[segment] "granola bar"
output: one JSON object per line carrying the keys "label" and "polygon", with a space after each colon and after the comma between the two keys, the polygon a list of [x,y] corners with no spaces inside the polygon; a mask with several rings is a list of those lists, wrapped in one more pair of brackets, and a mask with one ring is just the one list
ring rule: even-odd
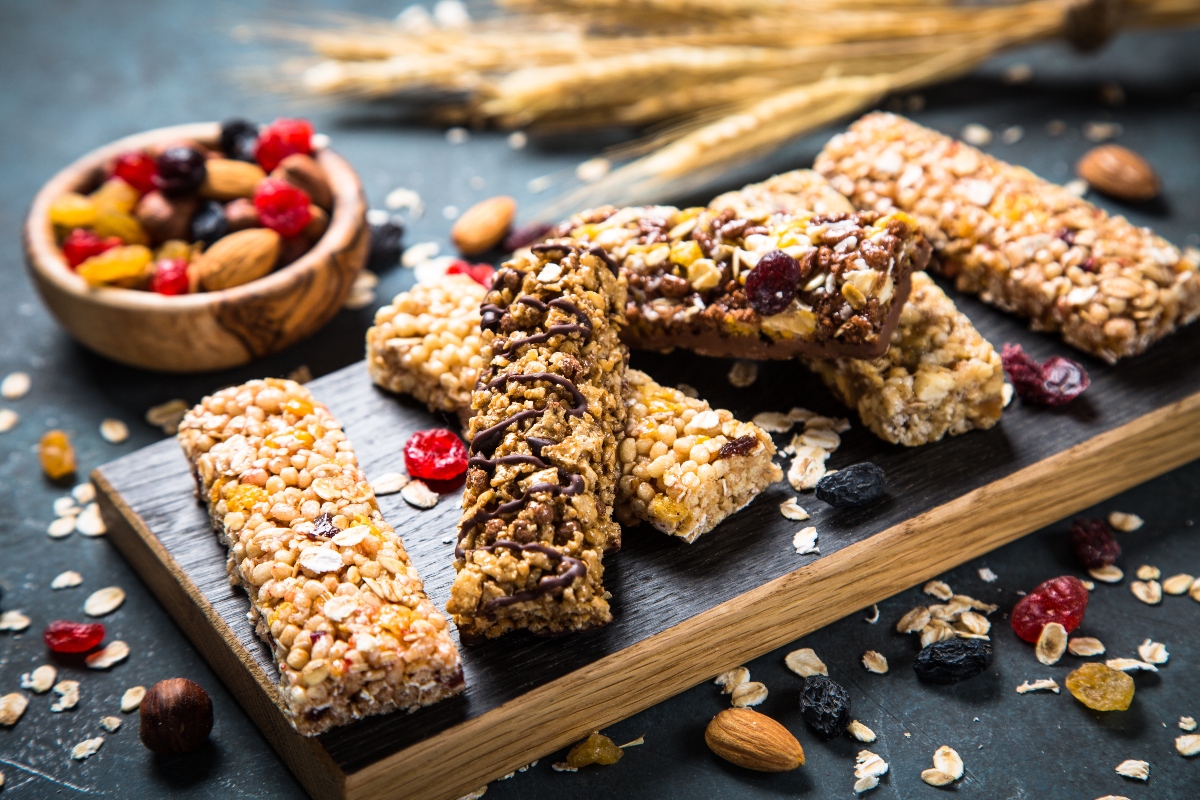
{"label": "granola bar", "polygon": [[471,453],[455,556],[456,577],[447,606],[466,641],[495,637],[514,629],[553,634],[590,629],[612,619],[603,583],[602,552],[620,545],[620,526],[611,518],[618,477],[616,449],[626,416],[621,396],[627,352],[617,337],[623,318],[624,290],[605,260],[565,240],[537,243],[500,269],[481,309],[485,365],[472,397],[473,416],[467,429]]}
{"label": "granola bar", "polygon": [[849,199],[833,188],[823,176],[811,170],[794,170],[771,177],[765,181],[722,194],[709,203],[709,207],[715,211],[732,210],[741,216],[754,216],[763,211],[786,214],[809,213],[821,215],[851,213],[855,210]]}
{"label": "granola bar", "polygon": [[955,279],[958,289],[979,294],[984,301],[1031,319],[1034,329],[1059,331],[1069,344],[1110,362],[1143,352],[1156,341],[1200,316],[1200,280],[1196,261],[1150,231],[1108,213],[1019,167],[1004,163],[969,146],[895,115],[875,112],[864,117],[828,143],[814,166],[857,206],[888,214],[900,209],[914,215],[937,253],[937,269]]}
{"label": "granola bar", "polygon": [[[617,263],[628,286],[627,327],[622,337],[630,346],[661,350],[681,346],[705,355],[763,359],[786,359],[801,355],[816,357],[875,357],[885,351],[909,291],[911,272],[925,267],[930,249],[911,218],[901,213],[776,214],[761,209],[747,215],[739,210],[656,206],[620,209],[608,207],[586,212],[558,226],[554,233],[604,250]],[[798,279],[787,287],[791,303],[777,312],[774,296],[746,290],[748,276],[765,255],[781,250],[799,262]]]}
{"label": "granola bar", "polygon": [[209,396],[187,414],[177,433],[217,533],[227,548],[230,583],[243,586],[249,596],[256,633],[271,647],[280,672],[280,686],[288,718],[299,733],[311,736],[364,717],[400,709],[413,710],[461,692],[465,685],[458,653],[444,616],[431,604],[398,536],[382,517],[372,491],[336,418],[302,386],[294,381],[266,379],[228,388]]}

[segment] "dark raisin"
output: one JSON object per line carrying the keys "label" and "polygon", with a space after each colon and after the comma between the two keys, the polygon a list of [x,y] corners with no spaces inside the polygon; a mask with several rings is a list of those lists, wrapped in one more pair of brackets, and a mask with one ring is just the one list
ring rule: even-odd
{"label": "dark raisin", "polygon": [[951,684],[971,678],[982,673],[991,665],[993,658],[993,649],[990,641],[981,639],[954,638],[933,643],[923,648],[918,654],[912,665],[919,679],[932,683]]}
{"label": "dark raisin", "polygon": [[331,538],[341,531],[333,524],[331,515],[326,512],[317,517],[314,523],[313,535],[325,538]]}
{"label": "dark raisin", "polygon": [[1057,355],[1041,364],[1025,353],[1019,345],[1004,344],[1002,355],[1003,366],[1017,394],[1024,400],[1031,403],[1050,406],[1064,405],[1079,396],[1091,384],[1085,369],[1078,363]]}
{"label": "dark raisin", "polygon": [[1073,551],[1085,569],[1093,569],[1113,564],[1121,553],[1121,549],[1112,531],[1104,520],[1096,519],[1075,519],[1071,525],[1069,539]]}
{"label": "dark raisin", "polygon": [[768,316],[780,313],[786,309],[795,297],[800,279],[800,267],[796,259],[780,250],[774,250],[762,256],[755,267],[748,273],[745,284],[745,290],[750,305],[759,315]]}
{"label": "dark raisin", "polygon": [[196,192],[204,182],[207,172],[205,155],[195,148],[184,145],[177,145],[166,148],[157,160],[158,173],[153,178],[154,185],[165,195],[176,197]]}
{"label": "dark raisin", "polygon": [[722,458],[726,458],[734,456],[744,456],[751,452],[758,443],[757,437],[753,435],[747,435],[725,443],[718,451],[718,457]]}
{"label": "dark raisin", "polygon": [[541,222],[534,222],[515,229],[506,236],[502,243],[502,249],[507,253],[530,245],[545,237],[555,227],[549,223]]}
{"label": "dark raisin", "polygon": [[203,202],[191,220],[191,234],[193,241],[201,242],[209,246],[230,232],[230,227],[223,205],[216,201],[208,200]]}
{"label": "dark raisin", "polygon": [[806,723],[822,738],[828,740],[836,738],[844,732],[851,720],[851,701],[848,692],[838,683],[823,675],[813,675],[806,678],[801,693],[800,706],[801,714]]}
{"label": "dark raisin", "polygon": [[864,506],[876,502],[884,496],[886,489],[885,474],[881,468],[870,462],[862,462],[839,470],[820,479],[816,486],[816,496],[821,500],[837,508],[847,508]]}
{"label": "dark raisin", "polygon": [[247,120],[235,118],[222,122],[219,145],[226,158],[253,163],[257,163],[255,153],[259,132],[258,125]]}
{"label": "dark raisin", "polygon": [[399,261],[402,251],[402,242],[405,229],[402,219],[398,216],[389,214],[385,211],[373,209],[368,214],[370,245],[368,260],[368,268],[379,271],[393,267]]}

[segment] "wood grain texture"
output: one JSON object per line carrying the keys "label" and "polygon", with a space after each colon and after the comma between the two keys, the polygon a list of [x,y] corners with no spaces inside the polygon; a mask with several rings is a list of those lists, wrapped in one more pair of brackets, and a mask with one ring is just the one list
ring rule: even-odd
{"label": "wood grain texture", "polygon": [[[317,761],[270,706],[276,670],[245,619],[247,600],[226,583],[223,550],[211,533],[175,441],[166,441],[101,468],[97,473],[112,537],[198,645],[314,796],[451,798],[743,661],[1200,455],[1200,361],[1180,356],[1200,349],[1200,330],[1188,330],[1141,358],[1113,367],[1087,362],[1094,383],[1084,399],[1059,412],[1014,403],[998,427],[914,450],[883,444],[858,424],[844,436],[832,468],[870,459],[887,471],[890,499],[868,510],[836,511],[805,495],[800,498],[820,533],[820,556],[796,556],[790,542],[798,525],[781,518],[777,504],[794,494],[786,485],[774,486],[745,510],[690,546],[643,527],[627,530],[624,549],[606,562],[606,587],[613,593],[614,623],[600,630],[554,640],[515,636],[463,649],[468,688],[463,696],[413,714],[372,718],[316,739],[326,761]],[[400,446],[411,432],[439,423],[413,404],[375,390],[360,363],[314,382],[311,387],[342,421],[368,477],[402,467]],[[749,391],[732,389],[724,380],[727,362],[637,353],[633,363],[664,383],[689,382],[715,405],[730,408],[740,417],[802,405],[827,414],[839,409],[815,379],[786,363],[761,365],[759,383]],[[391,496],[380,499],[384,514],[400,533],[436,604],[444,605],[452,578],[453,529],[459,515],[455,497],[424,513]],[[1060,350],[1055,343],[956,296],[991,342],[1018,341],[1038,359]]]}
{"label": "wood grain texture", "polygon": [[188,138],[213,147],[219,132],[218,123],[197,123],[153,130],[122,139],[87,154],[58,173],[37,193],[23,228],[27,268],[46,306],[71,336],[92,350],[120,362],[144,368],[172,372],[199,372],[233,367],[279,351],[313,334],[340,309],[365,261],[369,244],[365,218],[366,204],[358,176],[343,158],[326,149],[315,156],[327,174],[334,196],[334,206],[327,232],[302,258],[264,277],[231,289],[169,297],[150,292],[108,287],[93,289],[64,263],[47,216],[52,201],[67,191],[89,191],[103,179],[104,165],[121,152]]}

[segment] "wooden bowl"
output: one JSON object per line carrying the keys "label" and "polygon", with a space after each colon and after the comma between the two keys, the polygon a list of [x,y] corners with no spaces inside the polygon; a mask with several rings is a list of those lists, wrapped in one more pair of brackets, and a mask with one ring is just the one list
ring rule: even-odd
{"label": "wooden bowl", "polygon": [[300,259],[255,281],[229,289],[176,296],[119,288],[92,288],[67,265],[56,243],[48,212],[52,200],[69,191],[90,191],[104,179],[106,163],[122,152],[180,140],[194,140],[209,147],[217,145],[220,126],[216,123],[198,123],[151,130],[125,138],[90,152],[54,176],[35,196],[23,230],[27,265],[42,299],[61,325],[84,346],[116,361],[147,369],[172,372],[198,372],[234,367],[281,350],[313,334],[340,309],[367,257],[369,234],[365,219],[366,204],[358,176],[344,159],[325,148],[315,156],[328,176],[335,202],[326,234]]}

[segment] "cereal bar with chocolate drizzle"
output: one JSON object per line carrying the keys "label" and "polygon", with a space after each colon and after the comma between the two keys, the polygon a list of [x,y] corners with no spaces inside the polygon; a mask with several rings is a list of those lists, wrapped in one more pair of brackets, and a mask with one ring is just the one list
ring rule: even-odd
{"label": "cereal bar with chocolate drizzle", "polygon": [[298,733],[311,736],[365,717],[401,709],[411,711],[462,692],[465,685],[459,655],[444,617],[429,600],[397,534],[382,517],[372,490],[336,418],[295,381],[267,379],[227,388],[203,399],[183,420],[178,435],[217,534],[227,548],[229,581],[246,589],[256,633],[270,646],[280,672],[280,692],[283,709]]}
{"label": "cereal bar with chocolate drizzle", "polygon": [[858,207],[885,214],[901,210],[913,215],[936,250],[936,269],[955,280],[958,289],[977,294],[986,302],[1029,319],[1036,330],[1059,331],[1067,342],[1110,363],[1145,351],[1153,343],[1200,316],[1200,277],[1196,261],[1147,229],[1136,227],[1121,216],[1114,216],[1025,169],[1008,164],[958,141],[893,114],[872,112],[829,141],[814,166]]}
{"label": "cereal bar with chocolate drizzle", "polygon": [[540,242],[504,265],[480,309],[484,366],[472,397],[473,416],[468,427],[470,457],[455,555],[456,574],[448,607],[465,641],[496,637],[516,628],[549,635],[590,629],[612,620],[603,580],[602,552],[620,547],[620,526],[611,518],[618,479],[617,446],[624,428],[625,410],[621,395],[628,353],[617,337],[623,320],[624,290],[607,260],[569,241]]}

